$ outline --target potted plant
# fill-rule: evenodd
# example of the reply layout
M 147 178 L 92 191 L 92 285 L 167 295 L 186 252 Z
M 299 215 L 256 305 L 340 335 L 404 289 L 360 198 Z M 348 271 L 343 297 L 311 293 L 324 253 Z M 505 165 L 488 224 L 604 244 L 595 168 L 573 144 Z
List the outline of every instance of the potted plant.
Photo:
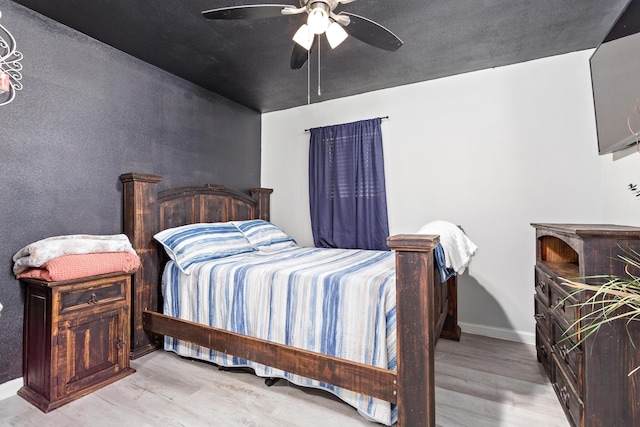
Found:
M 566 329 L 564 339 L 571 337 L 577 338 L 575 348 L 593 334 L 597 334 L 601 327 L 611 322 L 625 319 L 628 325 L 632 322 L 640 320 L 640 254 L 630 249 L 625 249 L 625 255 L 620 255 L 620 261 L 625 263 L 625 277 L 609 276 L 600 276 L 590 277 L 591 281 L 602 281 L 601 284 L 589 284 L 576 279 L 563 279 L 563 284 L 573 289 L 571 296 L 585 291 L 587 298 L 582 302 L 577 304 L 582 310 L 583 315 Z M 634 348 L 635 348 L 634 338 L 627 327 L 627 334 Z M 570 330 L 580 330 L 579 336 L 571 335 Z M 637 371 L 640 367 L 638 366 L 628 374 L 630 375 Z M 572 329 L 577 326 L 581 327 Z

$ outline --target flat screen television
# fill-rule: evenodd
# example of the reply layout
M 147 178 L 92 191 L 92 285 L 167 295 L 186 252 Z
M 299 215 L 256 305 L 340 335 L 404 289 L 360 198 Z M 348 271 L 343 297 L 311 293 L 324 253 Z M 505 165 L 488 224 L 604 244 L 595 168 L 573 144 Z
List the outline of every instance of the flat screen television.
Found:
M 596 50 L 590 59 L 591 72 L 599 154 L 607 154 L 624 149 L 631 145 L 636 144 L 636 137 L 632 133 L 629 127 L 635 132 L 640 132 L 640 72 L 640 0 L 632 0 L 620 16 L 603 42 Z

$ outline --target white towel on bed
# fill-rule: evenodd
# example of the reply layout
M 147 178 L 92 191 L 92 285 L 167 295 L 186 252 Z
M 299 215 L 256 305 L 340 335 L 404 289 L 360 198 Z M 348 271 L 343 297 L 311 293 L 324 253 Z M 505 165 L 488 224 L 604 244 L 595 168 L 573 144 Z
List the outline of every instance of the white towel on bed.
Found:
M 446 262 L 446 267 L 452 269 L 458 274 L 462 274 L 478 248 L 466 235 L 461 228 L 454 224 L 446 221 L 438 220 L 427 223 L 418 230 L 417 234 L 439 235 L 441 244 L 445 254 Z
M 131 244 L 128 238 L 125 234 L 108 235 L 86 235 L 69 235 L 49 237 L 30 244 L 19 250 L 13 257 L 14 264 L 13 268 L 14 274 L 20 273 L 31 267 L 39 267 L 46 262 L 54 258 L 65 255 L 83 254 L 105 252 L 125 252 L 136 253 Z

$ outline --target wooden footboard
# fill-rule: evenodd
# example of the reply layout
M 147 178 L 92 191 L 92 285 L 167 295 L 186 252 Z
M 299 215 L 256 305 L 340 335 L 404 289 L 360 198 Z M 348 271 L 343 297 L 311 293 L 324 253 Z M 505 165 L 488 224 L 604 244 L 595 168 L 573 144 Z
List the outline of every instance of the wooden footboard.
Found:
M 397 391 L 396 372 L 380 368 L 276 343 L 168 316 L 158 313 L 146 311 L 143 315 L 145 329 L 155 333 L 170 336 L 215 350 L 327 383 L 395 403 Z
M 125 232 L 142 258 L 142 267 L 134 277 L 132 324 L 132 331 L 139 339 L 132 338 L 132 356 L 138 356 L 159 347 L 159 335 L 166 335 L 289 372 L 321 381 L 398 404 L 398 427 L 435 427 L 434 351 L 437 338 L 460 339 L 460 330 L 457 324 L 457 293 L 455 276 L 445 284 L 440 283 L 434 261 L 433 250 L 439 241 L 439 236 L 421 235 L 399 235 L 388 238 L 388 245 L 396 254 L 396 273 L 397 371 L 382 369 L 198 324 L 160 314 L 159 281 L 163 255 L 153 242 L 153 234 L 166 228 L 196 222 L 211 222 L 260 218 L 269 220 L 269 189 L 253 189 L 252 197 L 216 186 L 187 187 L 158 193 L 156 187 L 161 178 L 153 175 L 127 174 L 120 177 L 124 184 Z

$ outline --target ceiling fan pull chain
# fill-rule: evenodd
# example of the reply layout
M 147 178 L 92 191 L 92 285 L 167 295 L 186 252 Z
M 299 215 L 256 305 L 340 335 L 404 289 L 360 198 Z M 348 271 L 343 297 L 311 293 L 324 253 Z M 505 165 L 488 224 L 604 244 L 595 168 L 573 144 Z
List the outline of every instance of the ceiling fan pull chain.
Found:
M 320 36 L 319 34 L 317 35 L 318 41 L 317 39 L 318 51 L 318 87 L 317 92 L 318 96 L 321 96 L 321 90 L 320 71 L 320 47 L 321 45 L 320 40 Z
M 310 105 L 310 57 L 310 53 L 308 49 L 307 51 L 307 105 Z

